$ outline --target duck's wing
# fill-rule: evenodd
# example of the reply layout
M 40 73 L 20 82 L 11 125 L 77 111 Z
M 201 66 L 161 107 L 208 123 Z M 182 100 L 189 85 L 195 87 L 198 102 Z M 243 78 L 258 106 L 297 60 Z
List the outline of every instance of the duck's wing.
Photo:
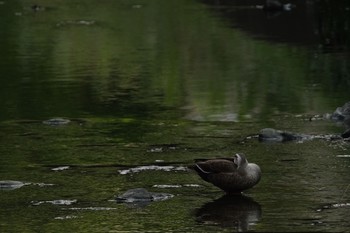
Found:
M 201 172 L 206 174 L 221 173 L 231 173 L 236 171 L 237 170 L 237 166 L 232 160 L 224 159 L 211 159 L 203 161 L 198 161 L 195 165 L 197 169 Z

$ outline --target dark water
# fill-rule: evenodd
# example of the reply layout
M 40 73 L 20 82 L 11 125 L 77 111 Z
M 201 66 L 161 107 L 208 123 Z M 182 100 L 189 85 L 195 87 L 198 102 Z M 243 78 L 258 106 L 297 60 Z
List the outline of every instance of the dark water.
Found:
M 120 0 L 116 1 L 73 0 L 69 1 L 56 0 L 50 1 L 0 1 L 0 83 L 0 180 L 16 180 L 26 184 L 21 187 L 0 190 L 0 232 L 187 232 L 280 231 L 347 232 L 350 226 L 347 220 L 350 212 L 349 142 L 341 140 L 329 140 L 323 135 L 338 135 L 344 131 L 344 127 L 327 120 L 309 120 L 313 115 L 329 113 L 350 100 L 349 53 L 349 3 L 345 1 L 296 1 L 297 8 L 290 12 L 266 13 L 254 7 L 261 1 Z M 229 156 L 238 152 L 244 152 L 249 160 L 260 165 L 263 175 L 261 182 L 239 198 L 225 197 L 223 192 L 201 180 L 197 175 L 186 169 L 193 159 L 201 157 Z M 153 191 L 174 194 L 173 198 L 140 206 L 117 204 L 114 197 L 129 189 L 140 187 Z M 267 144 L 258 142 L 254 135 L 267 127 L 319 136 L 319 139 L 301 142 Z M 56 117 L 70 119 L 69 124 L 58 126 L 47 125 L 42 121 Z

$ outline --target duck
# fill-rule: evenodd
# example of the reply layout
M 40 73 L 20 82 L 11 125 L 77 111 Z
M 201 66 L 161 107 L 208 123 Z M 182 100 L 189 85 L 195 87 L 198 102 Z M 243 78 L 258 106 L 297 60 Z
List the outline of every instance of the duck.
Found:
M 292 10 L 295 6 L 294 4 L 288 3 L 284 4 L 277 0 L 266 0 L 265 4 L 261 7 L 263 10 L 268 11 L 288 11 Z
M 257 164 L 253 163 L 249 163 L 245 155 L 241 153 L 236 153 L 233 157 L 227 158 L 200 159 L 196 159 L 194 165 L 189 167 L 196 171 L 199 176 L 205 181 L 212 184 L 226 192 L 228 195 L 235 194 L 241 194 L 245 190 L 249 189 L 258 184 L 261 178 L 261 169 Z
M 45 9 L 45 7 L 35 4 L 31 6 L 32 11 L 36 12 L 40 11 L 44 11 Z

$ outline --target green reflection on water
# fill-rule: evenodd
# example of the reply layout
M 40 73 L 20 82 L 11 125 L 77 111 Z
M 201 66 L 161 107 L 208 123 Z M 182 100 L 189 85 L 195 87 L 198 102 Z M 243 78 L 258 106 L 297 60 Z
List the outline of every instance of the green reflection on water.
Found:
M 331 92 L 337 103 L 347 101 L 347 59 L 337 56 L 323 54 L 300 47 L 273 44 L 266 42 L 253 40 L 242 32 L 228 28 L 223 22 L 211 17 L 203 6 L 187 1 L 171 1 L 164 3 L 157 1 L 149 1 L 145 4 L 125 1 L 93 3 L 74 1 L 68 4 L 60 1 L 50 2 L 45 11 L 32 12 L 30 1 L 25 1 L 20 5 L 7 3 L 12 14 L 5 14 L 7 22 L 11 22 L 12 27 L 5 25 L 5 34 L 10 36 L 1 38 L 1 45 L 7 53 L 7 58 L 1 61 L 2 72 L 1 99 L 7 100 L 0 104 L 2 119 L 41 118 L 61 115 L 75 117 L 90 115 L 140 115 L 138 110 L 142 108 L 142 115 L 154 111 L 154 106 L 188 107 L 188 118 L 202 120 L 223 120 L 227 119 L 238 121 L 246 117 L 265 118 L 276 112 L 298 113 L 324 111 L 337 105 L 324 98 Z

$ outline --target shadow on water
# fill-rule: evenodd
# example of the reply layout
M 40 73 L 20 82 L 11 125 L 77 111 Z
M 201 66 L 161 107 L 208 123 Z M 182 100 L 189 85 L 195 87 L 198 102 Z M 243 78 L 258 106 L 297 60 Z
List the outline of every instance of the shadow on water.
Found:
M 284 42 L 298 45 L 313 46 L 318 47 L 324 52 L 336 52 L 348 50 L 350 36 L 347 25 L 350 21 L 349 12 L 350 8 L 350 4 L 347 0 L 335 1 L 320 0 L 318 1 L 299 1 L 293 0 L 280 2 L 285 3 L 290 3 L 297 6 L 289 11 L 264 11 L 258 7 L 266 1 L 258 0 L 238 0 L 234 1 L 226 0 L 202 0 L 200 1 L 213 7 L 213 11 L 219 12 L 223 17 L 228 19 L 232 27 L 241 29 L 255 37 L 277 42 Z
M 197 221 L 203 224 L 214 225 L 218 225 L 225 228 L 229 227 L 234 229 L 235 231 L 239 232 L 252 230 L 251 226 L 255 225 L 261 219 L 262 215 L 262 210 L 260 204 L 255 201 L 251 198 L 243 195 L 239 195 L 233 196 L 225 195 L 213 201 L 206 203 L 202 206 L 196 211 L 196 215 Z

